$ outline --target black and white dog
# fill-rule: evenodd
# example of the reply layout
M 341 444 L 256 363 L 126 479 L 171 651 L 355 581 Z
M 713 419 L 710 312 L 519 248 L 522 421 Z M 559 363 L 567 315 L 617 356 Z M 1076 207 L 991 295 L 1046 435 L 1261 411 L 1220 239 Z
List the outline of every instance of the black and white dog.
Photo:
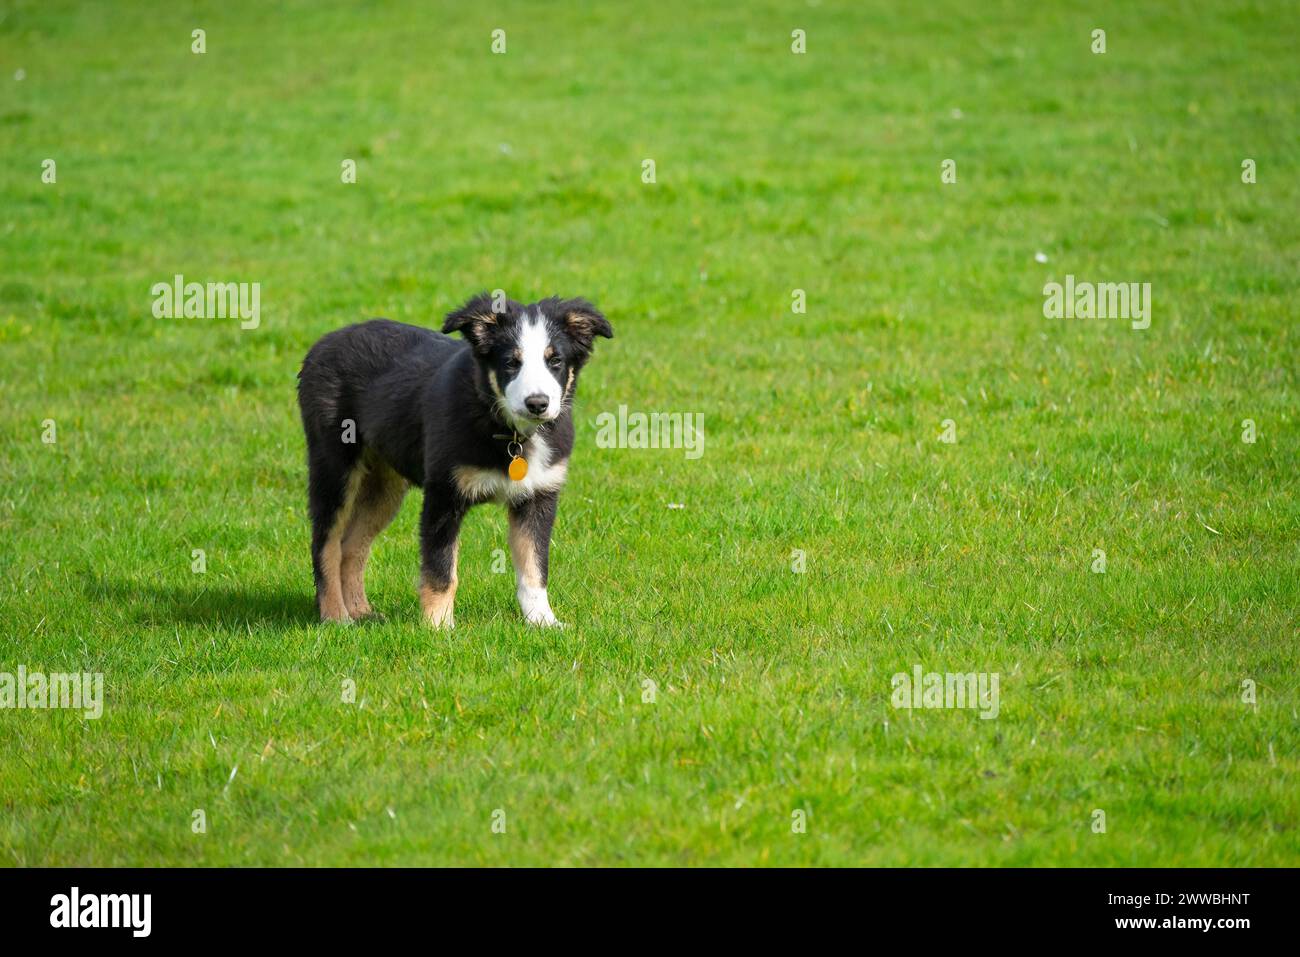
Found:
M 446 316 L 443 333 L 378 318 L 324 335 L 308 352 L 299 375 L 298 397 L 307 441 L 313 570 L 321 619 L 346 622 L 373 614 L 364 590 L 364 572 L 373 540 L 395 516 L 410 485 L 422 486 L 424 497 L 420 525 L 422 567 L 420 595 L 424 618 L 435 627 L 452 627 L 460 524 L 470 506 L 491 500 L 506 504 L 519 605 L 530 624 L 558 625 L 547 595 L 549 539 L 574 440 L 571 405 L 580 371 L 590 355 L 594 336 L 613 337 L 609 321 L 586 300 L 551 298 L 529 305 L 481 294 Z M 464 342 L 444 335 L 459 330 Z

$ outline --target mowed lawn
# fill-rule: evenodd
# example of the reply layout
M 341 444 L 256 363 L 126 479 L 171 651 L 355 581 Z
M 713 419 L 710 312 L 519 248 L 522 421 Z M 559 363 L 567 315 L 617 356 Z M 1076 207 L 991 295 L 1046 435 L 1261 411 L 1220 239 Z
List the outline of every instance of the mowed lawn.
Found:
M 0 10 L 0 671 L 102 672 L 105 713 L 0 710 L 0 861 L 8 865 L 443 864 L 524 865 L 1293 865 L 1300 862 L 1297 439 L 1300 19 L 1293 4 L 830 3 L 450 4 L 89 4 L 20 0 Z M 475 509 L 463 530 L 455 632 L 427 631 L 416 600 L 418 492 L 376 547 L 368 589 L 386 624 L 323 627 L 315 619 L 295 378 L 304 351 L 324 332 L 375 315 L 434 326 L 470 293 L 497 287 L 524 301 L 554 294 L 590 296 L 614 324 L 580 383 L 577 445 L 552 547 L 551 599 L 567 630 L 530 630 L 518 618 L 500 508 Z M 220 318 L 155 319 L 149 287 L 181 274 L 191 282 L 260 282 L 260 327 Z M 618 409 L 704 414 L 705 454 L 597 447 L 595 417 Z M 1043 286 L 1076 281 L 1151 283 L 1151 327 L 1135 331 L 1127 319 L 1045 319 Z M 890 676 L 923 670 L 999 674 L 1000 712 L 894 709 Z

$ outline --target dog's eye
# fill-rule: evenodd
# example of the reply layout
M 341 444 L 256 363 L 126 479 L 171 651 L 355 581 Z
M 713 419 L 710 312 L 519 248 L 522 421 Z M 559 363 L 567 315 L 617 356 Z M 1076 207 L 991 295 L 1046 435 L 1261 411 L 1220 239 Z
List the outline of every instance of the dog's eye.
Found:
M 560 370 L 563 366 L 563 360 L 560 356 L 556 355 L 547 360 L 549 367 L 553 370 Z
M 521 364 L 517 358 L 509 357 L 504 360 L 503 366 L 506 371 L 515 372 L 519 370 L 521 366 Z

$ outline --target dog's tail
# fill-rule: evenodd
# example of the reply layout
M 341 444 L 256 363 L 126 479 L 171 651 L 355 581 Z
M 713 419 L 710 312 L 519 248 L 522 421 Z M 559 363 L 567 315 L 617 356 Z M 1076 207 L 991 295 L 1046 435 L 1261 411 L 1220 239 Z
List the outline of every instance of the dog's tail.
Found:
M 323 337 L 308 352 L 299 371 L 297 390 L 300 412 L 309 447 L 315 442 L 324 440 L 327 435 L 337 434 L 346 419 L 353 418 L 353 403 L 346 384 L 347 376 L 337 363 L 339 356 L 338 342 L 332 341 L 338 332 Z

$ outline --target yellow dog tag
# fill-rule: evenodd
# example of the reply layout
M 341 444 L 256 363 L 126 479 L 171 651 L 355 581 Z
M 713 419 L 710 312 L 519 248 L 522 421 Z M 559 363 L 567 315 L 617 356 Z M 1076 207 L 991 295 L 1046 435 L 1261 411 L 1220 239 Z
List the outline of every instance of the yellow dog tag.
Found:
M 526 477 L 528 469 L 528 463 L 522 456 L 515 456 L 509 464 L 508 473 L 511 479 L 515 481 L 521 481 Z

